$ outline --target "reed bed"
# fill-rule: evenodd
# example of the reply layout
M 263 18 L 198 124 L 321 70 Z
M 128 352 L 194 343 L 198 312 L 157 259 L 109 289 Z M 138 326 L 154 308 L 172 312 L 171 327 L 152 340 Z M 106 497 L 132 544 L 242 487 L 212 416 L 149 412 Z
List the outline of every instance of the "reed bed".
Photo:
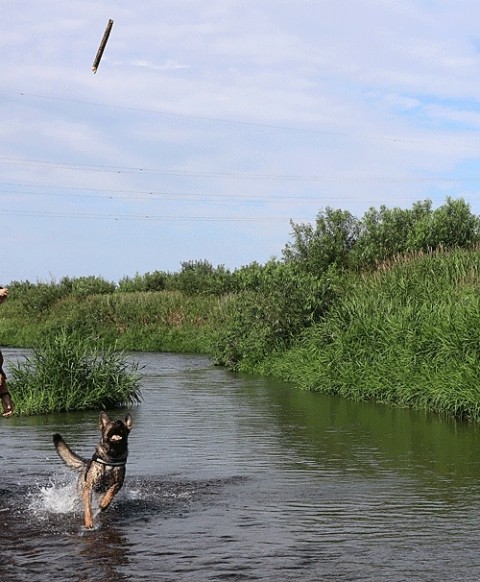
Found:
M 39 344 L 45 335 L 56 335 L 60 331 L 66 329 L 77 334 L 99 337 L 104 343 L 124 350 L 205 353 L 209 351 L 210 336 L 220 317 L 221 307 L 228 298 L 205 295 L 190 296 L 177 291 L 161 291 L 157 292 L 137 292 L 88 295 L 84 297 L 70 296 L 64 297 L 52 304 L 46 312 L 26 313 L 19 308 L 19 302 L 14 296 L 2 306 L 0 333 L 0 344 L 13 346 L 32 347 Z
M 386 269 L 352 280 L 342 299 L 333 306 L 323 322 L 306 331 L 292 349 L 282 354 L 276 354 L 262 363 L 262 371 L 290 380 L 305 388 L 362 400 L 369 399 L 381 402 L 430 410 L 480 421 L 480 256 L 477 252 L 456 251 L 446 254 L 433 254 L 406 260 L 396 259 Z
M 10 390 L 14 398 L 17 414 L 28 415 L 88 409 L 109 409 L 141 402 L 140 383 L 137 364 L 128 362 L 122 353 L 99 343 L 96 337 L 84 337 L 64 331 L 53 337 L 46 338 L 41 345 L 33 350 L 33 355 L 25 361 L 10 366 Z

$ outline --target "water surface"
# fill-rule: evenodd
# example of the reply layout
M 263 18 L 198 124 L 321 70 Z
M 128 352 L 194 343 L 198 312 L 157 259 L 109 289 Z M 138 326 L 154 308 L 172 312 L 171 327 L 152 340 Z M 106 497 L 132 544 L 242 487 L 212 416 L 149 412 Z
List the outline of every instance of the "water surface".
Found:
M 96 530 L 86 532 L 82 526 L 82 511 L 75 494 L 75 476 L 55 455 L 51 433 L 59 431 L 77 452 L 90 457 L 98 439 L 98 411 L 0 420 L 0 581 L 185 581 L 256 580 L 281 581 L 356 580 L 377 581 L 480 580 L 480 539 L 479 436 L 477 427 L 421 413 L 309 394 L 272 380 L 235 375 L 214 366 L 205 357 L 161 354 L 136 354 L 132 357 L 146 366 L 142 369 L 143 403 L 131 409 L 134 424 L 125 486 L 108 511 L 95 517 Z M 3 350 L 7 362 L 23 356 L 20 350 Z M 116 417 L 127 411 L 114 411 Z

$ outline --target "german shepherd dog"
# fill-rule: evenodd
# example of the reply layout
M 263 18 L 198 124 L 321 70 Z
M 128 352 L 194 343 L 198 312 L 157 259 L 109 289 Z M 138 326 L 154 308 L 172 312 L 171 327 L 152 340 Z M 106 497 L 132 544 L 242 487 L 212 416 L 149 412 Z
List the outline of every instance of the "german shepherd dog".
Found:
M 122 487 L 124 482 L 128 452 L 128 436 L 132 427 L 131 415 L 127 414 L 124 421 L 120 420 L 111 421 L 106 413 L 102 412 L 99 418 L 99 426 L 101 433 L 101 438 L 91 459 L 84 459 L 71 450 L 59 433 L 53 434 L 53 441 L 58 454 L 68 466 L 81 472 L 79 483 L 82 494 L 84 509 L 84 526 L 89 529 L 93 528 L 92 495 L 93 491 L 102 493 L 99 503 L 99 508 L 105 511 Z

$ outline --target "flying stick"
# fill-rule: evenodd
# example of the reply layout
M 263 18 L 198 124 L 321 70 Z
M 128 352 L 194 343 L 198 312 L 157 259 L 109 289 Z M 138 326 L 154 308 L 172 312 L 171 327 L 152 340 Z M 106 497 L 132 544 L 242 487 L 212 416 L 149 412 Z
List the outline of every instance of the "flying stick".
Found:
M 99 65 L 106 45 L 113 25 L 113 20 L 109 19 L 102 39 L 97 52 L 92 68 L 93 73 L 95 74 Z

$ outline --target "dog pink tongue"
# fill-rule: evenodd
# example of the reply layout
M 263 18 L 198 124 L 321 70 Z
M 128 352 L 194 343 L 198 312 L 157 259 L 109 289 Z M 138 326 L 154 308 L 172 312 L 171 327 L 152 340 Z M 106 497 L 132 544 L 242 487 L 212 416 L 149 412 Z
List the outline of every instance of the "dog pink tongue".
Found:
M 118 435 L 111 435 L 113 436 L 109 439 L 112 441 L 118 441 L 122 440 L 122 436 Z

